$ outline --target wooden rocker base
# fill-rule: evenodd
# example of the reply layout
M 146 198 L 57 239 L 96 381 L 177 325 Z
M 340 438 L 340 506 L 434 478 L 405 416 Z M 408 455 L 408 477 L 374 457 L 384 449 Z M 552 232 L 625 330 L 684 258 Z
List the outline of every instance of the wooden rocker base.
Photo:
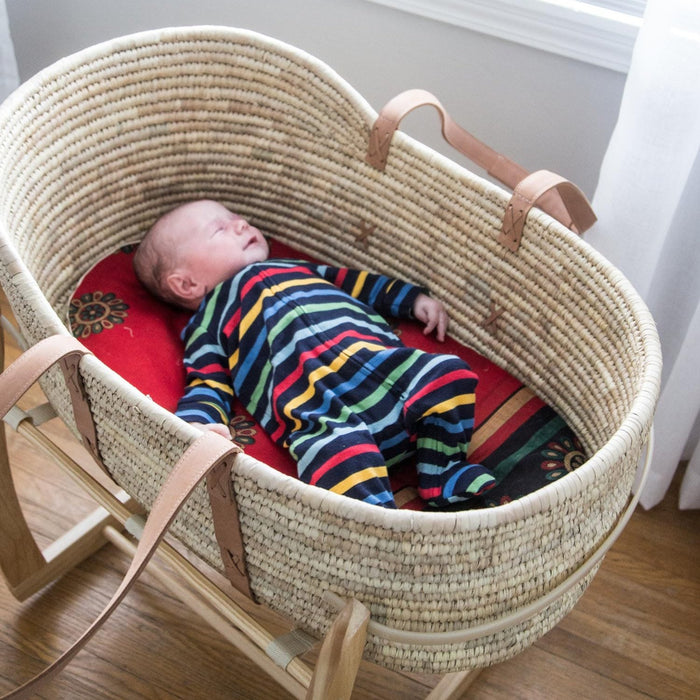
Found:
M 296 698 L 319 700 L 350 698 L 365 645 L 369 611 L 355 599 L 347 601 L 321 644 L 314 669 L 297 657 L 317 641 L 304 633 L 284 635 L 296 639 L 296 649 L 281 648 L 281 638 L 276 638 L 236 602 L 237 593 L 226 594 L 169 543 L 161 542 L 157 551 L 168 570 L 153 560 L 148 566 L 149 571 L 177 597 L 266 673 Z M 23 601 L 77 565 L 108 542 L 132 557 L 136 548 L 132 540 L 123 534 L 124 528 L 136 536 L 143 518 L 135 512 L 135 505 L 124 491 L 113 493 L 91 475 L 39 429 L 32 413 L 17 409 L 8 423 L 21 435 L 48 455 L 96 501 L 99 508 L 42 551 L 37 545 L 22 512 L 12 479 L 5 429 L 0 429 L 0 564 L 9 589 L 16 599 Z M 445 700 L 461 697 L 479 673 L 475 671 L 447 674 L 427 696 L 432 700 Z

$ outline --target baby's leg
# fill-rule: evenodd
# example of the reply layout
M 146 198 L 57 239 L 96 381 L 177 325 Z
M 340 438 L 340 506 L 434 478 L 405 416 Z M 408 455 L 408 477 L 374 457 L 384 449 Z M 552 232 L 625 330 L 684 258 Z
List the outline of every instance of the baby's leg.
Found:
M 294 432 L 288 439 L 290 452 L 296 461 L 299 477 L 307 483 L 369 503 L 391 508 L 396 508 L 384 459 L 370 433 L 363 422 L 353 417 L 350 422 L 337 422 L 324 417 L 311 427 Z
M 406 402 L 407 417 L 411 417 L 413 424 L 409 428 L 416 437 L 416 453 L 418 476 L 418 492 L 423 499 L 439 506 L 466 500 L 495 486 L 495 480 L 489 470 L 478 464 L 471 464 L 466 458 L 468 446 L 472 436 L 474 421 L 474 394 L 478 379 L 463 361 L 456 357 L 446 355 L 437 366 L 432 361 L 430 372 L 423 376 L 420 386 Z

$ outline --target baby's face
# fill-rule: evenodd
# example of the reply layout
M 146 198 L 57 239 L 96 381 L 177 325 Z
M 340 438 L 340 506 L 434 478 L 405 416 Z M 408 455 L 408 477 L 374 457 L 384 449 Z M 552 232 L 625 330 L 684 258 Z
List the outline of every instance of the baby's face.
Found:
M 268 244 L 260 231 L 219 203 L 209 200 L 200 200 L 192 203 L 184 207 L 173 224 L 176 234 L 191 267 L 195 269 L 209 291 L 217 285 L 235 274 L 249 264 L 266 260 L 269 253 Z

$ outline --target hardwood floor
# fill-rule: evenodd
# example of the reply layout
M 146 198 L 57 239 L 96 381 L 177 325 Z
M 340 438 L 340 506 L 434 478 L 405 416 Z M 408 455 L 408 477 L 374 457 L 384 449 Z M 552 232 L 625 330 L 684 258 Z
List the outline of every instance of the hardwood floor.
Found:
M 638 510 L 577 606 L 556 628 L 519 656 L 481 673 L 467 695 L 476 700 L 491 698 L 665 698 L 700 698 L 700 512 L 678 512 L 676 483 L 664 502 L 649 512 Z M 54 700 L 109 698 L 115 700 L 150 699 L 289 698 L 288 694 L 186 608 L 147 571 L 110 620 L 60 676 L 49 684 L 38 697 Z M 107 602 L 128 566 L 127 557 L 109 545 L 24 603 L 18 603 L 0 582 L 0 692 L 6 692 L 41 669 L 84 630 Z M 19 436 L 7 429 L 16 488 L 29 522 L 42 546 L 94 509 L 94 505 L 71 480 Z M 363 661 L 353 698 L 424 698 L 438 678 L 392 673 Z M 59 424 L 46 427 L 57 440 L 65 441 L 65 431 Z M 261 616 L 274 629 L 280 622 L 269 612 Z M 71 447 L 71 454 L 84 461 L 80 448 Z M 30 401 L 40 394 L 34 389 Z M 8 360 L 17 354 L 10 350 Z

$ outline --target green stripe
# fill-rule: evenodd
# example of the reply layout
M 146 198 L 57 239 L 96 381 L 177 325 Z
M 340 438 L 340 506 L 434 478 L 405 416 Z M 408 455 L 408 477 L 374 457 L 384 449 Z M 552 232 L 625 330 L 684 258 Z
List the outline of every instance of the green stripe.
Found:
M 355 404 L 350 406 L 343 405 L 339 416 L 333 419 L 333 423 L 337 423 L 346 424 L 351 415 L 364 411 L 382 401 L 388 392 L 381 384 L 374 392 Z M 412 364 L 415 357 L 415 353 L 413 353 L 389 375 L 387 379 L 393 387 L 396 379 L 408 369 Z M 319 419 L 319 429 L 313 433 L 305 435 L 299 442 L 299 445 L 310 439 L 317 439 L 319 436 L 328 432 L 326 427 L 329 421 L 327 416 Z
M 493 470 L 494 475 L 499 483 L 509 474 L 519 461 L 552 438 L 565 424 L 560 416 L 555 415 L 554 418 L 533 434 L 530 438 L 520 449 L 509 455 L 509 457 L 498 464 Z
M 199 325 L 193 330 L 186 344 L 186 349 L 189 349 L 201 336 L 210 334 L 210 324 L 216 305 L 221 287 L 220 286 L 215 289 L 212 297 L 204 309 L 205 314 L 203 319 Z
M 217 305 L 221 290 L 221 285 L 218 285 L 213 292 L 211 297 L 204 310 L 204 316 L 201 323 L 204 327 L 209 328 L 212 320 L 215 309 Z
M 300 308 L 303 309 L 304 314 L 309 313 L 314 314 L 318 312 L 322 313 L 330 311 L 337 315 L 339 310 L 346 309 L 350 311 L 357 311 L 357 306 L 351 303 L 341 302 L 334 300 L 329 302 L 310 304 L 305 304 L 301 307 L 295 307 L 286 313 L 277 320 L 273 328 L 270 329 L 269 336 L 271 345 L 281 333 L 285 332 L 288 327 L 300 314 Z M 385 325 L 385 321 L 378 315 L 371 313 L 368 315 L 377 324 Z M 342 317 L 338 319 L 338 325 L 346 323 L 348 319 Z
M 266 362 L 263 370 L 260 374 L 259 379 L 253 392 L 251 395 L 248 407 L 249 412 L 254 415 L 257 410 L 259 402 L 261 398 L 265 384 L 270 373 L 272 366 L 270 362 Z

